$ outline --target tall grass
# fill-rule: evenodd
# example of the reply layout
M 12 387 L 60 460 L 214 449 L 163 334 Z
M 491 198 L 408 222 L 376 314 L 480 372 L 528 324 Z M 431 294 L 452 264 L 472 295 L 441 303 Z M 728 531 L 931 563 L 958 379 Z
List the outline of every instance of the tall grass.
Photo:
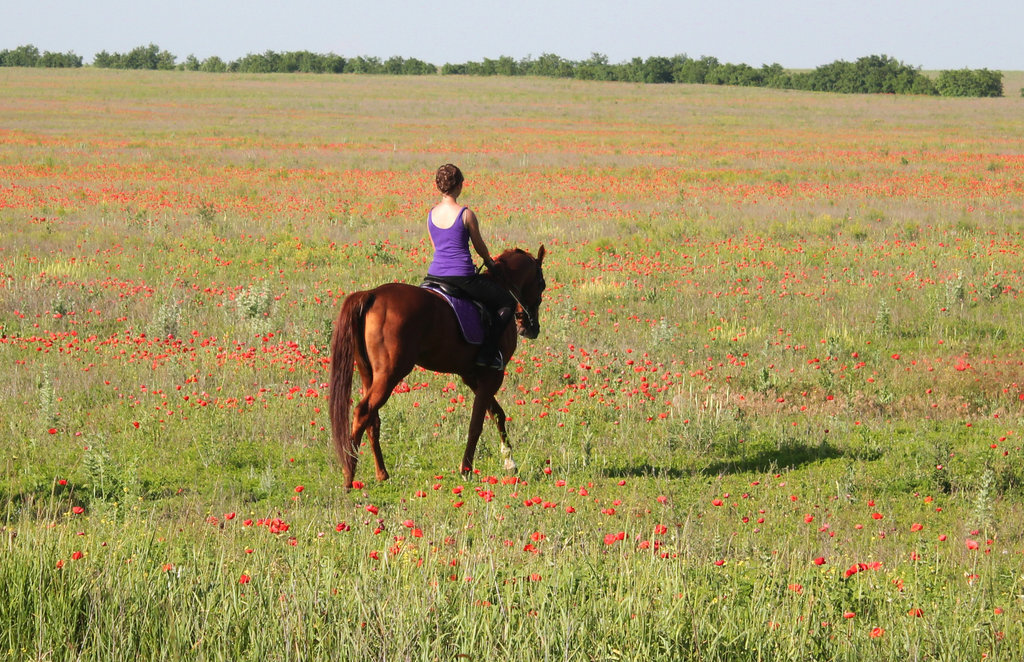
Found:
M 1020 302 L 1021 117 L 1018 101 L 836 96 L 757 90 L 641 86 L 526 79 L 221 76 L 128 72 L 3 70 L 0 81 L 9 92 L 0 133 L 0 366 L 0 431 L 0 655 L 12 659 L 485 659 L 1017 659 L 1022 641 L 1020 416 L 1024 391 Z M 434 167 L 451 159 L 469 175 L 465 200 L 478 211 L 491 246 L 548 247 L 541 338 L 520 345 L 501 393 L 521 474 L 500 476 L 493 430 L 486 429 L 474 476 L 456 475 L 471 404 L 458 379 L 416 369 L 383 411 L 384 452 L 394 480 L 372 485 L 365 458 L 357 473 L 368 484 L 346 494 L 327 443 L 325 403 L 329 323 L 346 293 L 390 280 L 419 281 L 430 257 L 422 225 Z

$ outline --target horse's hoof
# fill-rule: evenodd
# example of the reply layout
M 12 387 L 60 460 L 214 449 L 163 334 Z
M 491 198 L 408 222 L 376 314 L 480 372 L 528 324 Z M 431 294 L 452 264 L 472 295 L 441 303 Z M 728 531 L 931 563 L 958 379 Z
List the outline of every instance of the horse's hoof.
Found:
M 506 458 L 504 462 L 504 466 L 505 470 L 511 474 L 515 474 L 518 470 L 518 466 L 514 460 L 510 458 Z
M 382 482 L 388 480 L 390 476 L 389 476 L 388 472 L 384 471 L 376 473 L 377 480 Z

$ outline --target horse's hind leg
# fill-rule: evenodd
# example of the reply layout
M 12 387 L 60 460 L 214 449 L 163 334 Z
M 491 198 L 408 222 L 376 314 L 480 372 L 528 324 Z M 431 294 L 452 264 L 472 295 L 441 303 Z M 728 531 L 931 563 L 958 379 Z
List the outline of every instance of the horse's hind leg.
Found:
M 353 449 L 357 448 L 364 431 L 368 433 L 374 458 L 377 479 L 381 481 L 389 479 L 389 475 L 385 467 L 380 444 L 380 423 L 379 410 L 387 398 L 376 397 L 372 390 L 365 395 L 356 406 L 353 417 L 353 426 L 352 431 Z M 352 461 L 354 470 L 355 457 Z
M 380 444 L 380 428 L 381 424 L 380 419 L 379 412 L 376 412 L 373 417 L 367 430 L 374 456 L 376 475 L 377 479 L 381 481 L 387 480 L 390 477 L 385 467 Z

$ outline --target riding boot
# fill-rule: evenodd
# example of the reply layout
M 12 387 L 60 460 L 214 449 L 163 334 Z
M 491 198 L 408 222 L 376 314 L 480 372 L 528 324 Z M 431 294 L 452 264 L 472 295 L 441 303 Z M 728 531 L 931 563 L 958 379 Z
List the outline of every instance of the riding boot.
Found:
M 508 307 L 502 307 L 496 313 L 493 322 L 490 326 L 476 358 L 475 365 L 497 370 L 503 370 L 506 365 L 498 347 L 498 342 L 502 333 L 513 316 L 513 310 Z

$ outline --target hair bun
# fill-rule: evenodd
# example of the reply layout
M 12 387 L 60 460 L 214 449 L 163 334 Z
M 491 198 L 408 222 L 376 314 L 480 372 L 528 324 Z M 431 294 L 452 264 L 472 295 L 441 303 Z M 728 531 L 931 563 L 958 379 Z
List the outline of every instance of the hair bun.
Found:
M 461 170 L 455 165 L 448 163 L 440 167 L 437 171 L 435 181 L 438 190 L 443 194 L 449 194 L 462 184 L 464 180 Z

